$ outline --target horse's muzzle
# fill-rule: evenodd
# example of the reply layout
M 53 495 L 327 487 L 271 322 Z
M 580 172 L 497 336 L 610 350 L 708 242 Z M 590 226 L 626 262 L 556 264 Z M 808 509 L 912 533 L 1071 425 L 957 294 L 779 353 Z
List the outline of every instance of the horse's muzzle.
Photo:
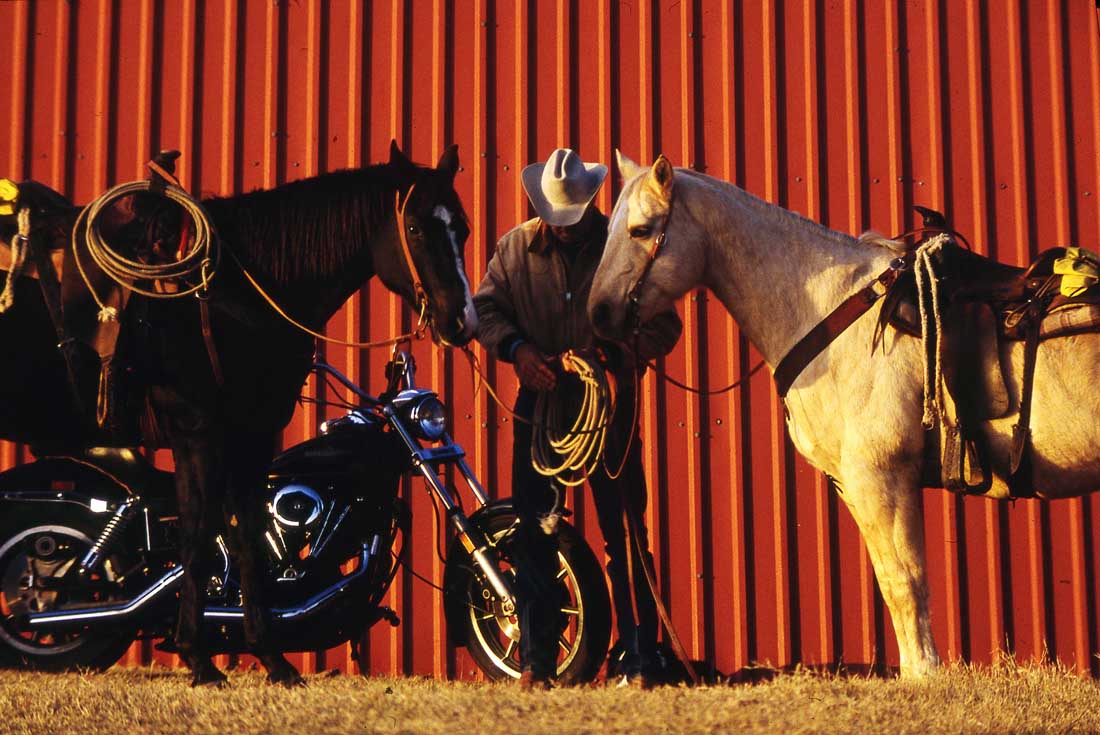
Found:
M 467 315 L 457 317 L 454 324 L 455 328 L 445 335 L 441 330 L 435 333 L 439 342 L 448 347 L 462 347 L 469 343 L 476 335 L 479 324 L 475 313 L 470 319 Z
M 598 335 L 605 338 L 614 339 L 620 336 L 617 332 L 617 327 L 621 326 L 615 324 L 615 311 L 611 304 L 607 301 L 600 301 L 592 306 L 590 310 L 590 318 L 594 329 Z

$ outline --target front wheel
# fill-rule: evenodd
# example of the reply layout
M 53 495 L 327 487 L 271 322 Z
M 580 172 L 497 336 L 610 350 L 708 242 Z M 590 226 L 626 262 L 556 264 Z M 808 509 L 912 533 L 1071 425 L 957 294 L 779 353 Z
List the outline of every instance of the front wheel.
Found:
M 607 654 L 611 624 L 610 602 L 602 568 L 584 538 L 568 523 L 560 521 L 557 528 L 560 567 L 556 577 L 563 588 L 557 671 L 557 681 L 566 684 L 587 682 L 596 676 Z M 452 633 L 452 638 L 464 644 L 474 660 L 491 680 L 520 676 L 519 645 L 520 632 L 516 615 L 505 612 L 500 600 L 472 560 L 456 541 L 448 557 L 451 583 L 446 585 L 450 608 L 449 623 L 460 628 Z M 512 510 L 496 510 L 473 518 L 496 551 L 502 572 L 513 580 L 515 574 L 511 551 L 517 520 Z

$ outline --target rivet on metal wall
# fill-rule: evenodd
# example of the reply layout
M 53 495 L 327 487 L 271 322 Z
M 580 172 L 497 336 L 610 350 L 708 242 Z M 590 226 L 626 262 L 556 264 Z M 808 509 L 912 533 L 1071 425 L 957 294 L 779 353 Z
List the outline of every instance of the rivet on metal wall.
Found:
M 470 419 L 472 418 L 472 415 L 468 413 L 465 414 L 465 419 L 469 420 Z
M 1001 183 L 999 187 L 1002 191 L 1003 190 L 1007 189 L 1007 184 L 1003 183 Z
M 719 418 L 715 420 L 715 422 L 717 425 L 721 425 L 723 422 L 724 421 L 720 418 Z
M 1092 193 L 1089 191 L 1085 191 L 1083 194 L 1083 196 L 1087 197 L 1091 197 Z
M 504 172 L 509 170 L 509 165 L 505 164 L 503 167 Z

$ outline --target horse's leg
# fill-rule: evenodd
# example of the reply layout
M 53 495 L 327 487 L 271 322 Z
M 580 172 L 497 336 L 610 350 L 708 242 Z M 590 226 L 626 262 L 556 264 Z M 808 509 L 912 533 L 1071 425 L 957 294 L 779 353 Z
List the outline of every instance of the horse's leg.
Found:
M 917 469 L 887 472 L 877 468 L 862 466 L 847 466 L 841 479 L 842 494 L 865 540 L 881 592 L 890 611 L 899 648 L 902 676 L 924 676 L 941 664 L 933 639 L 930 621 L 924 542 L 923 512 Z
M 302 685 L 304 681 L 298 672 L 281 653 L 273 638 L 265 585 L 265 571 L 258 545 L 263 533 L 261 511 L 263 502 L 259 495 L 266 486 L 266 476 L 273 454 L 274 438 L 267 435 L 257 436 L 238 433 L 232 435 L 231 447 L 227 449 L 229 479 L 225 506 L 226 524 L 230 547 L 239 568 L 243 604 L 245 640 L 251 651 L 267 670 L 269 682 L 289 686 Z
M 203 635 L 203 617 L 206 600 L 206 585 L 213 567 L 214 532 L 218 503 L 211 502 L 211 488 L 215 480 L 215 470 L 218 460 L 208 440 L 202 435 L 173 435 L 172 440 L 173 453 L 176 466 L 175 479 L 181 526 L 180 555 L 184 570 L 175 640 L 179 655 L 193 673 L 192 685 L 224 685 L 226 676 L 215 667 L 207 651 Z

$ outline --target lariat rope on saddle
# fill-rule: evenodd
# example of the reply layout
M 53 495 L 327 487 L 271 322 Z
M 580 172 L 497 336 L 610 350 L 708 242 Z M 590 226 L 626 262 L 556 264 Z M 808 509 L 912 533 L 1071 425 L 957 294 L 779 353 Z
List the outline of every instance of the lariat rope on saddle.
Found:
M 951 238 L 945 234 L 929 239 L 915 250 L 914 271 L 917 288 L 921 327 L 921 336 L 924 358 L 924 379 L 922 424 L 928 430 L 935 426 L 944 404 L 942 373 L 943 332 L 938 283 L 934 260 Z M 933 350 L 929 350 L 929 339 L 935 340 Z
M 15 287 L 16 282 L 23 272 L 27 258 L 30 239 L 30 210 L 26 208 L 20 208 L 17 214 L 18 233 L 11 240 L 11 264 L 3 291 L 0 295 L 0 313 L 4 313 L 14 305 Z
M 117 321 L 117 309 L 104 303 L 94 287 L 80 259 L 80 233 L 83 228 L 83 244 L 88 256 L 102 272 L 118 285 L 149 298 L 175 298 L 194 294 L 204 298 L 219 263 L 220 251 L 210 220 L 199 202 L 176 184 L 142 180 L 115 186 L 90 203 L 82 210 L 73 227 L 72 238 L 73 257 L 81 277 L 100 309 L 99 321 Z M 178 260 L 160 263 L 147 263 L 124 256 L 110 246 L 102 236 L 97 221 L 104 209 L 119 199 L 141 192 L 159 193 L 177 204 L 190 216 L 193 227 L 190 244 Z M 147 281 L 155 283 L 171 282 L 179 288 L 172 290 L 157 290 L 135 285 Z

